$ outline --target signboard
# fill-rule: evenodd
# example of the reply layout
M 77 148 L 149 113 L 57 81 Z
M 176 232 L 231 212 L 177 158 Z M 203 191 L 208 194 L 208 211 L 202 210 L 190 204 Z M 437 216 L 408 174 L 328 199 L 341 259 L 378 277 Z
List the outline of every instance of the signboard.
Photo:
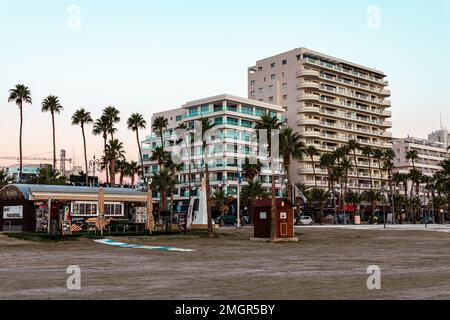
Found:
M 283 220 L 287 219 L 287 213 L 285 212 L 281 212 L 280 215 L 280 219 L 284 219 Z
M 267 219 L 267 213 L 265 212 L 261 212 L 260 215 L 260 219 L 263 220 Z
M 23 206 L 5 206 L 3 209 L 3 219 L 23 219 Z

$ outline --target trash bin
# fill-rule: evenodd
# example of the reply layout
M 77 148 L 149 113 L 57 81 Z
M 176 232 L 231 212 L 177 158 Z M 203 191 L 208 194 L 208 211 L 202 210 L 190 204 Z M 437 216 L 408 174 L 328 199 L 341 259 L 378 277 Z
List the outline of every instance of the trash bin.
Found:
M 357 225 L 361 225 L 361 217 L 359 216 L 354 216 L 354 224 Z

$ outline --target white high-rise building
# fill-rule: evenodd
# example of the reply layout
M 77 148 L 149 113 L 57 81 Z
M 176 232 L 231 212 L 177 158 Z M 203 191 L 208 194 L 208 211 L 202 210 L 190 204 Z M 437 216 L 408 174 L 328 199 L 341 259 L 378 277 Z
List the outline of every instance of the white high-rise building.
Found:
M 281 105 L 285 109 L 288 125 L 301 135 L 307 146 L 314 145 L 320 152 L 315 158 L 313 171 L 313 162 L 306 157 L 303 162 L 292 163 L 291 181 L 304 183 L 308 187 L 318 186 L 328 187 L 326 170 L 321 168 L 319 162 L 319 154 L 335 150 L 350 140 L 356 140 L 362 145 L 384 150 L 392 148 L 392 134 L 388 131 L 393 124 L 388 120 L 391 116 L 391 103 L 387 98 L 392 94 L 387 88 L 386 75 L 381 71 L 366 67 L 305 48 L 300 48 L 258 61 L 248 69 L 248 90 L 249 98 L 258 101 Z M 369 179 L 372 177 L 374 187 L 381 186 L 381 177 L 376 159 L 371 164 L 371 175 L 367 158 L 358 152 L 359 173 L 352 169 L 350 173 L 349 186 L 355 188 L 358 184 L 363 190 L 370 187 Z M 314 170 L 316 174 L 316 181 L 314 181 Z

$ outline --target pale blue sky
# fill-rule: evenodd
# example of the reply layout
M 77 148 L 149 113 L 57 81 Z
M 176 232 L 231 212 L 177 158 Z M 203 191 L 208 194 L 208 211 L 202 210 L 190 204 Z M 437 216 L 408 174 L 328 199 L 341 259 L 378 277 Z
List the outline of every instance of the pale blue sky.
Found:
M 81 139 L 78 129 L 69 127 L 69 118 L 78 106 L 86 106 L 96 117 L 104 106 L 113 105 L 121 109 L 124 118 L 136 111 L 143 113 L 149 122 L 153 112 L 180 106 L 186 101 L 226 92 L 243 96 L 247 95 L 247 67 L 254 64 L 256 60 L 298 47 L 305 47 L 382 70 L 386 73 L 391 84 L 394 134 L 423 136 L 439 127 L 439 114 L 442 110 L 444 124 L 450 127 L 450 61 L 450 0 L 406 1 L 340 1 L 264 0 L 192 1 L 31 0 L 0 0 L 0 111 L 0 154 L 17 155 L 18 112 L 15 107 L 7 103 L 8 90 L 17 83 L 24 83 L 32 90 L 34 105 L 25 111 L 25 155 L 51 151 L 50 128 L 50 116 L 40 114 L 40 103 L 46 95 L 55 94 L 60 97 L 66 109 L 58 124 L 58 145 L 70 151 L 81 149 Z M 79 31 L 66 27 L 70 15 L 67 10 L 73 4 L 81 9 L 81 22 Z M 381 11 L 380 30 L 369 28 L 367 10 L 370 5 L 377 5 Z M 122 124 L 120 136 L 126 143 L 130 159 L 135 158 L 136 150 L 133 136 Z M 89 154 L 102 152 L 100 138 L 89 138 Z M 76 155 L 81 161 L 81 153 L 76 151 Z

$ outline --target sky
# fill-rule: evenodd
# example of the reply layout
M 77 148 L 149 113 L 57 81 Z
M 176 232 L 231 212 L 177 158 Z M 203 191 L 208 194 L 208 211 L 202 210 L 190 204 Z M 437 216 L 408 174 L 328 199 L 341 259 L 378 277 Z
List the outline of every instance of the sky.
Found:
M 440 112 L 444 126 L 450 126 L 450 0 L 413 1 L 409 0 L 308 1 L 300 0 L 229 0 L 225 1 L 199 0 L 184 1 L 178 0 L 71 0 L 0 0 L 0 156 L 18 156 L 19 112 L 15 105 L 7 102 L 10 89 L 21 82 L 31 89 L 33 104 L 24 107 L 24 156 L 52 156 L 51 115 L 41 113 L 41 102 L 48 95 L 58 95 L 64 107 L 63 113 L 56 118 L 57 149 L 65 148 L 78 166 L 83 164 L 81 128 L 71 126 L 70 118 L 77 108 L 85 107 L 97 118 L 104 107 L 112 105 L 120 110 L 122 119 L 118 136 L 124 143 L 128 160 L 137 160 L 137 144 L 134 134 L 126 128 L 126 119 L 134 112 L 142 113 L 149 124 L 153 113 L 180 106 L 188 101 L 223 93 L 247 97 L 247 68 L 260 59 L 299 47 L 304 47 L 384 71 L 387 75 L 392 93 L 393 133 L 397 137 L 409 135 L 423 137 L 440 127 Z M 102 139 L 88 134 L 88 158 L 102 154 Z M 0 165 L 11 165 L 14 161 L 0 161 Z

